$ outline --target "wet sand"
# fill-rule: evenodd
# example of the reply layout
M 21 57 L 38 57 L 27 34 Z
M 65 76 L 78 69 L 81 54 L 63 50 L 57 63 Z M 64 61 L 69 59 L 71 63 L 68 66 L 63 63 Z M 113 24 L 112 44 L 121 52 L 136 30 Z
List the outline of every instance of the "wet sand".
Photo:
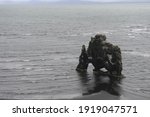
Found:
M 118 96 L 112 95 L 108 93 L 105 91 L 101 91 L 101 92 L 94 94 L 81 97 L 74 98 L 74 100 L 119 100 L 120 98 L 120 96 Z

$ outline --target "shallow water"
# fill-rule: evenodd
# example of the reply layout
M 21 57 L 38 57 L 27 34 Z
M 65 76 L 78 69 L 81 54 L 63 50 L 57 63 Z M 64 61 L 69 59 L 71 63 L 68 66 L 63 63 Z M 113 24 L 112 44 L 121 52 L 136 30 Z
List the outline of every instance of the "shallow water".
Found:
M 121 99 L 150 99 L 150 45 L 149 47 L 150 39 L 150 14 L 149 16 L 150 8 L 150 4 L 115 4 L 83 5 L 46 5 L 43 4 L 39 5 L 0 5 L 0 60 L 0 99 L 71 99 L 79 96 L 88 95 L 104 90 L 113 95 L 117 95 Z M 120 47 L 122 51 L 123 63 L 123 73 L 126 77 L 120 82 L 112 83 L 108 77 L 96 78 L 92 71 L 93 67 L 90 65 L 87 74 L 80 74 L 75 71 L 76 66 L 78 63 L 78 58 L 82 44 L 88 45 L 91 36 L 93 36 L 98 32 L 106 34 L 108 41 Z

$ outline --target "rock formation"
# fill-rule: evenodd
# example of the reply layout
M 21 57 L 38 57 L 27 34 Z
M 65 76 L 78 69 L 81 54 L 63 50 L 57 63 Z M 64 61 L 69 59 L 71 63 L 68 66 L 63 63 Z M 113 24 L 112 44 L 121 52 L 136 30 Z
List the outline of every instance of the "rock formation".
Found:
M 122 69 L 122 62 L 121 51 L 119 47 L 112 44 L 106 41 L 106 36 L 101 34 L 98 34 L 94 36 L 96 37 L 91 37 L 91 42 L 90 40 L 89 45 L 86 51 L 85 45 L 82 46 L 81 54 L 79 58 L 79 63 L 76 69 L 78 71 L 86 71 L 88 67 L 88 64 L 91 63 L 94 67 L 93 71 L 99 71 L 103 68 L 105 68 L 108 72 L 109 74 L 114 75 L 121 75 Z

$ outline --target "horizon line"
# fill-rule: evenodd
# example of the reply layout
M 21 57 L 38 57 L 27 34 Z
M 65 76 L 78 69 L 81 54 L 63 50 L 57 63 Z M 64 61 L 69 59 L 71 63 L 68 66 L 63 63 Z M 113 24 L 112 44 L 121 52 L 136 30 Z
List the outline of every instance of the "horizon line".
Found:
M 0 4 L 9 4 L 24 3 L 53 3 L 51 4 L 56 3 L 65 3 L 63 4 L 67 3 L 70 4 L 68 3 L 72 4 L 70 3 L 75 4 L 79 3 L 77 4 L 82 3 L 92 3 L 90 4 L 94 3 L 92 4 L 96 3 L 100 4 L 103 3 L 107 3 L 105 4 L 110 3 L 150 3 L 150 1 L 117 1 L 111 2 L 97 1 L 81 1 L 83 0 L 79 1 L 39 1 L 41 0 L 35 1 L 30 0 L 28 1 L 0 1 Z

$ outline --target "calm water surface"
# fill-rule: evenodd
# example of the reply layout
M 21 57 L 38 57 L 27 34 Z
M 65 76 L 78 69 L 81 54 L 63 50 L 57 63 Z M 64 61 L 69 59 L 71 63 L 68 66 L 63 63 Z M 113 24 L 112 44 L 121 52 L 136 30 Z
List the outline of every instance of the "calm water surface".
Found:
M 110 4 L 88 5 L 46 5 L 0 5 L 0 99 L 69 99 L 84 95 L 100 92 L 102 90 L 106 91 L 112 95 L 116 95 L 120 99 L 150 99 L 150 24 L 150 4 Z M 122 50 L 123 64 L 123 74 L 127 77 L 119 82 L 110 82 L 108 77 L 97 77 L 92 72 L 92 66 L 90 65 L 87 74 L 80 74 L 75 71 L 76 66 L 78 63 L 78 58 L 82 44 L 88 45 L 91 36 L 94 36 L 97 32 L 104 33 L 107 37 L 107 41 L 119 46 Z

